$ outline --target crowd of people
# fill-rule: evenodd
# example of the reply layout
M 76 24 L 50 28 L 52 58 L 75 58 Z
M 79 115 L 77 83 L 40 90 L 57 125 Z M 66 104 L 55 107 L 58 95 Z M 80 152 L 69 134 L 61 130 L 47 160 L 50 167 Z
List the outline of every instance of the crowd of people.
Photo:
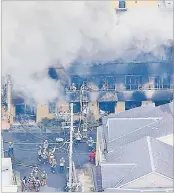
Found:
M 87 86 L 87 83 L 83 83 L 78 90 L 78 87 L 74 84 L 76 83 L 72 83 L 69 87 L 69 88 L 66 89 L 69 90 L 73 91 L 80 90 L 87 90 L 85 91 L 90 90 L 91 86 L 91 85 L 88 84 Z M 101 87 L 100 89 L 104 91 L 108 90 L 108 86 L 107 82 L 104 82 Z
M 35 190 L 33 191 L 38 192 L 40 191 L 40 187 L 46 185 L 47 183 L 47 175 L 45 171 L 40 171 L 38 167 L 38 166 L 35 165 L 35 167 L 33 167 L 32 171 L 29 175 L 27 180 L 27 178 L 25 175 L 23 179 L 22 180 L 22 191 L 24 192 L 29 189 L 30 190 Z M 54 154 L 56 150 L 56 147 L 52 148 L 53 147 L 49 146 L 48 140 L 45 140 L 43 144 L 44 145 L 39 146 L 38 155 L 38 160 L 40 164 L 49 164 L 50 166 L 50 170 L 53 174 L 57 172 L 57 162 L 55 157 Z M 95 149 L 94 145 L 95 143 L 91 136 L 87 141 L 89 154 L 89 160 L 91 163 L 95 163 Z M 79 130 L 78 132 L 74 134 L 75 140 L 75 145 L 79 145 L 82 141 L 82 136 Z M 65 159 L 62 157 L 59 161 L 59 172 L 64 173 L 65 169 Z M 13 156 L 14 152 L 13 151 L 13 143 L 11 142 L 9 142 L 8 152 L 9 156 Z
M 49 147 L 48 141 L 46 139 L 43 144 L 43 148 L 42 146 L 39 147 L 38 156 L 38 161 L 42 164 L 44 164 L 49 163 L 50 165 L 50 169 L 52 173 L 56 173 L 57 169 L 57 163 L 56 159 L 54 155 L 56 148 L 57 147 L 51 148 L 53 147 Z M 59 167 L 60 172 L 63 172 L 64 171 L 65 163 L 65 159 L 62 157 L 59 162 Z
M 47 175 L 45 171 L 41 172 L 37 166 L 36 166 L 34 167 L 33 167 L 32 171 L 29 175 L 28 180 L 26 176 L 25 175 L 23 179 L 22 180 L 22 192 L 28 191 L 26 190 L 29 189 L 30 191 L 35 190 L 35 192 L 39 192 L 40 191 L 40 187 L 46 185 L 47 183 Z

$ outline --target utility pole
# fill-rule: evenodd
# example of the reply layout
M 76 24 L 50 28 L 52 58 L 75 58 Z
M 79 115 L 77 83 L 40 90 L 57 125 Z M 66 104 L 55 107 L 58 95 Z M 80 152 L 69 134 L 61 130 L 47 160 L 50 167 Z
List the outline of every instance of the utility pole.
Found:
M 8 119 L 10 122 L 11 112 L 11 82 L 9 74 L 7 77 L 7 98 L 8 112 Z
M 83 82 L 83 84 L 80 90 L 80 102 L 81 108 L 80 119 L 80 123 L 83 119 L 83 124 L 81 130 L 82 128 L 82 135 L 83 139 L 86 139 L 87 138 L 88 122 L 87 118 L 88 114 L 88 104 L 89 100 L 88 102 L 87 88 L 86 88 L 87 86 L 85 82 Z
M 73 159 L 72 161 L 73 147 L 72 149 L 73 145 L 73 103 L 70 104 L 71 115 L 71 119 L 70 132 L 70 136 L 69 151 L 69 192 L 73 192 L 71 191 L 72 187 L 72 183 L 73 175 L 72 177 L 73 173 Z

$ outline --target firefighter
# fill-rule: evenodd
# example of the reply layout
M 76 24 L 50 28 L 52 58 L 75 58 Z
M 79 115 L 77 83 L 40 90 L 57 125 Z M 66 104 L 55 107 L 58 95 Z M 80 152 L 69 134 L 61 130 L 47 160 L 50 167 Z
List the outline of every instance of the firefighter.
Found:
M 74 91 L 78 90 L 77 89 L 75 85 L 75 83 L 72 83 L 71 89 Z
M 93 148 L 92 153 L 94 153 L 94 157 L 93 162 L 95 163 L 96 150 L 94 149 Z
M 46 149 L 44 149 L 42 155 L 41 154 L 43 164 L 47 164 L 46 163 L 48 159 L 48 154 Z
M 42 160 L 42 148 L 43 147 L 39 146 L 38 157 L 38 161 L 41 162 Z
M 61 173 L 63 173 L 65 168 L 65 159 L 62 157 L 60 160 L 59 168 Z
M 54 154 L 52 152 L 49 157 L 49 163 L 51 164 L 53 162 L 54 158 Z
M 52 160 L 53 162 L 54 157 L 54 153 L 56 149 L 56 147 L 53 148 L 55 149 L 50 148 L 49 153 L 49 162 L 51 165 Z
M 69 88 L 71 90 L 73 90 L 73 84 L 71 84 Z
M 106 82 L 105 82 L 102 87 L 102 90 L 107 90 L 108 86 Z
M 35 179 L 33 175 L 33 174 L 32 172 L 29 176 L 28 181 L 30 191 L 31 190 L 35 187 L 34 186 Z
M 75 135 L 75 142 L 77 145 L 81 142 L 82 136 L 79 130 Z
M 49 145 L 47 140 L 45 140 L 43 144 L 43 148 L 47 150 Z
M 41 172 L 41 185 L 43 186 L 47 184 L 46 182 L 47 178 L 47 175 L 45 171 L 44 170 L 42 174 Z
M 40 188 L 41 184 L 39 179 L 38 178 L 37 176 L 34 184 L 35 190 L 37 192 L 41 191 L 40 190 Z
M 94 140 L 93 140 L 91 136 L 87 142 L 88 144 L 88 150 L 90 153 L 93 149 Z
M 53 159 L 52 163 L 51 164 L 51 172 L 53 173 L 57 172 L 56 171 L 57 164 L 56 159 Z
M 95 161 L 95 153 L 94 152 L 90 152 L 89 155 L 89 161 L 92 163 L 96 162 Z
M 8 148 L 8 153 L 9 157 L 14 155 L 13 147 L 13 143 L 11 142 L 9 142 L 8 145 L 9 145 Z
M 27 189 L 27 179 L 25 175 L 24 178 L 22 180 L 22 192 L 25 192 Z
M 85 90 L 85 85 L 84 82 L 81 86 L 81 90 Z
M 56 147 L 53 148 L 53 150 L 50 146 L 48 154 L 50 157 L 50 155 L 55 153 Z
M 35 166 L 32 171 L 33 175 L 35 178 L 38 177 L 39 168 L 36 166 Z

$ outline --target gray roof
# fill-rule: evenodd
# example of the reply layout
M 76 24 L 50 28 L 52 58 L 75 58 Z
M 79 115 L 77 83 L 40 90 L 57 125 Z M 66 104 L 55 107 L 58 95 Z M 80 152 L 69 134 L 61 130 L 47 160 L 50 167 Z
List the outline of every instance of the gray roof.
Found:
M 108 118 L 128 118 L 145 117 L 152 117 L 150 116 L 157 117 L 164 117 L 168 116 L 173 117 L 174 115 L 173 104 L 174 106 L 173 101 L 170 103 L 169 103 L 159 106 L 155 107 L 151 105 L 143 106 L 131 109 L 124 112 L 123 112 L 116 114 L 112 114 L 103 118 L 103 124 L 106 125 Z
M 167 144 L 159 141 L 152 138 L 150 138 L 151 144 L 152 154 L 154 167 L 154 171 L 158 172 L 158 173 L 163 175 L 169 178 L 174 179 L 174 173 L 173 171 L 174 167 L 173 165 L 174 161 L 173 150 L 173 146 Z
M 109 163 L 102 163 L 101 166 L 102 179 L 102 188 L 104 189 L 109 188 L 113 188 L 117 187 L 117 185 L 126 175 L 132 171 L 136 165 L 134 164 L 125 164 Z
M 159 192 L 164 193 L 169 192 L 173 192 L 173 188 L 167 189 L 169 188 L 141 188 L 127 189 L 117 188 L 119 189 L 115 188 L 108 188 L 103 191 L 108 192 L 113 192 L 126 193 L 126 192 L 130 193 L 141 192 L 146 192 L 144 191 L 148 192 L 153 193 L 151 192 L 156 193 L 161 193 Z
M 109 119 L 108 122 L 107 129 L 105 130 L 107 133 L 107 139 L 106 137 L 107 142 L 110 142 L 117 139 L 125 136 L 130 133 L 137 131 L 135 130 L 140 130 L 147 126 L 154 125 L 158 120 L 157 118 L 153 119 L 154 118 L 146 118 L 148 119 L 140 118 L 116 118 L 114 119 Z
M 100 135 L 101 139 L 100 137 L 100 145 L 102 141 L 105 141 L 105 146 L 107 150 L 107 151 L 111 151 L 117 148 L 118 147 L 123 146 L 129 143 L 133 142 L 146 136 L 150 136 L 156 138 L 158 138 L 172 134 L 173 134 L 173 118 L 169 116 L 164 117 L 166 118 L 155 119 L 151 118 L 145 119 L 141 118 L 129 119 L 131 118 L 125 119 L 119 119 L 111 120 L 111 125 L 108 129 L 106 126 L 103 126 L 103 135 Z
M 173 147 L 160 141 L 150 137 L 145 137 L 141 139 L 129 144 L 122 147 L 118 148 L 114 151 L 107 154 L 107 163 L 101 164 L 102 178 L 104 188 L 115 188 L 125 184 L 141 177 L 147 174 L 152 172 L 156 172 L 165 176 L 169 178 L 173 179 Z M 127 164 L 133 164 L 131 165 L 125 165 Z M 116 173 L 118 175 L 112 175 Z

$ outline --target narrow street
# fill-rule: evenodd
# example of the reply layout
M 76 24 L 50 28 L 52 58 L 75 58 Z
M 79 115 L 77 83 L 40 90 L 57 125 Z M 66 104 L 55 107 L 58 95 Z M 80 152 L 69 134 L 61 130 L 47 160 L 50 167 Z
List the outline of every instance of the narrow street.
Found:
M 7 151 L 8 149 L 8 142 L 11 141 L 15 144 L 14 147 L 14 159 L 12 159 L 14 172 L 15 171 L 20 172 L 20 176 L 21 180 L 24 176 L 28 177 L 32 169 L 31 165 L 39 164 L 37 160 L 38 156 L 38 144 L 41 143 L 41 145 L 46 138 L 51 144 L 54 140 L 55 142 L 56 137 L 60 137 L 61 133 L 50 133 L 46 135 L 38 133 L 17 133 L 5 131 L 6 132 L 2 132 L 4 143 L 4 150 Z M 50 168 L 51 170 L 49 163 L 45 164 L 42 164 L 38 166 L 41 171 L 46 171 L 46 172 L 48 176 L 47 182 L 47 186 L 41 187 L 41 191 L 45 191 L 45 192 L 49 191 L 53 192 L 53 190 L 59 192 L 65 191 L 64 190 L 65 185 L 66 187 L 66 174 L 64 173 L 59 173 L 59 171 L 58 170 L 55 174 L 51 173 Z M 82 143 L 78 146 L 73 145 L 73 159 L 75 163 L 76 168 L 78 169 L 82 169 L 86 163 L 88 163 L 89 158 L 88 157 L 88 147 L 86 143 Z M 66 162 L 66 166 L 68 166 L 68 144 L 66 144 L 60 149 L 57 148 L 56 152 L 55 150 L 55 157 L 57 161 L 58 165 L 59 164 L 59 160 L 63 157 L 64 157 Z M 5 153 L 5 157 L 7 157 L 7 153 Z

